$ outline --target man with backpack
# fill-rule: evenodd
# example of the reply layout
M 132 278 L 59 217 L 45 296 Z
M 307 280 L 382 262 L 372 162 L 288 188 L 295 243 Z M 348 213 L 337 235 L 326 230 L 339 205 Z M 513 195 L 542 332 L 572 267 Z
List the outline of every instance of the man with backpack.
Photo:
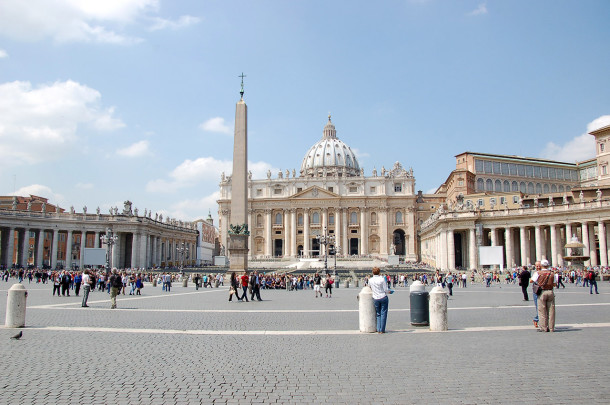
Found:
M 596 273 L 592 267 L 588 272 L 587 276 L 590 288 L 590 294 L 593 294 L 593 287 L 595 287 L 595 293 L 599 295 L 598 290 L 596 279 Z
M 113 269 L 109 281 L 110 291 L 111 305 L 111 309 L 117 309 L 116 298 L 123 286 L 122 279 L 121 275 L 118 273 L 117 269 Z

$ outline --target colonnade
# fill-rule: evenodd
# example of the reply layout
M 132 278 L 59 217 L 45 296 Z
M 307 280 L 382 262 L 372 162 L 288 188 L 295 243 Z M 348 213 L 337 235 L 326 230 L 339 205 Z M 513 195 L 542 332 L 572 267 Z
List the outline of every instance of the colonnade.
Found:
M 566 253 L 564 249 L 565 244 L 571 241 L 573 235 L 577 236 L 578 240 L 584 244 L 584 254 L 591 257 L 584 265 L 599 266 L 608 266 L 608 258 L 610 254 L 610 247 L 607 242 L 610 238 L 610 229 L 603 220 L 592 221 L 585 220 L 549 223 L 519 224 L 504 226 L 490 224 L 461 226 L 457 224 L 447 224 L 446 228 L 441 228 L 434 238 L 436 257 L 436 267 L 453 270 L 458 267 L 471 269 L 478 268 L 478 246 L 503 246 L 505 266 L 510 268 L 518 266 L 532 265 L 536 261 L 547 259 L 552 266 L 563 266 Z M 460 243 L 456 245 L 456 238 L 460 238 Z

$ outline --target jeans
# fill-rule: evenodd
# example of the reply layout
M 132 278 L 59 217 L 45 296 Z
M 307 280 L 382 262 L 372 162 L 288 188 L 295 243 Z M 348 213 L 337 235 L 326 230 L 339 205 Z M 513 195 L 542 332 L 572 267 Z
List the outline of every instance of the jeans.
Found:
M 242 298 L 239 300 L 241 300 L 245 299 L 247 303 L 248 301 L 247 294 L 248 286 L 242 286 L 243 291 Z
M 598 291 L 597 284 L 596 280 L 590 280 L 589 282 L 590 290 L 590 294 L 594 293 L 593 292 L 593 286 L 595 289 L 595 293 L 598 294 Z
M 377 332 L 385 333 L 385 329 L 386 325 L 389 300 L 387 296 L 378 300 L 376 299 L 374 300 L 374 304 L 376 312 L 377 328 Z
M 89 284 L 85 284 L 83 288 L 83 295 L 82 306 L 86 306 L 88 298 L 91 288 Z
M 535 293 L 533 293 L 533 299 L 535 303 L 535 310 L 536 310 L 534 319 L 533 320 L 537 322 L 539 322 L 538 307 L 538 295 Z

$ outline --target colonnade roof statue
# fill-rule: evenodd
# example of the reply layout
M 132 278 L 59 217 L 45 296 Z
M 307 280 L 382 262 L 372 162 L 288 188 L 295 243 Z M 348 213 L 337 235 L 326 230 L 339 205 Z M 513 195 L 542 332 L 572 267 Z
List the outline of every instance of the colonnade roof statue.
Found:
M 306 177 L 320 177 L 337 174 L 343 177 L 361 176 L 361 170 L 356 156 L 349 146 L 336 137 L 336 130 L 329 114 L 327 123 L 323 131 L 323 135 L 322 139 L 312 146 L 306 154 L 303 160 L 300 171 L 300 175 Z

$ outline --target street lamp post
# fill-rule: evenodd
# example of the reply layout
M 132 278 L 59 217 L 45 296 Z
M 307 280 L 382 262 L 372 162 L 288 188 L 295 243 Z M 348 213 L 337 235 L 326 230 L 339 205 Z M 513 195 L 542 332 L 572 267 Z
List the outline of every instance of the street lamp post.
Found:
M 106 273 L 108 277 L 110 273 L 110 259 L 112 254 L 113 246 L 118 242 L 118 236 L 114 234 L 112 230 L 108 228 L 105 234 L 100 236 L 101 243 L 106 244 L 107 251 L 106 254 Z
M 185 255 L 186 254 L 188 253 L 189 249 L 185 244 L 184 242 L 176 248 L 182 259 L 181 261 L 182 263 L 182 267 L 184 267 L 184 263 Z
M 325 227 L 322 235 L 317 235 L 316 238 L 320 244 L 324 246 L 325 247 L 324 252 L 325 250 L 324 266 L 325 272 L 327 275 L 329 274 L 328 269 L 328 265 L 327 261 L 328 257 L 328 245 L 334 245 L 335 239 L 334 235 L 329 235 L 328 236 L 327 231 Z M 335 259 L 336 261 L 336 257 L 335 255 Z M 336 270 L 336 266 L 335 264 L 335 268 Z

